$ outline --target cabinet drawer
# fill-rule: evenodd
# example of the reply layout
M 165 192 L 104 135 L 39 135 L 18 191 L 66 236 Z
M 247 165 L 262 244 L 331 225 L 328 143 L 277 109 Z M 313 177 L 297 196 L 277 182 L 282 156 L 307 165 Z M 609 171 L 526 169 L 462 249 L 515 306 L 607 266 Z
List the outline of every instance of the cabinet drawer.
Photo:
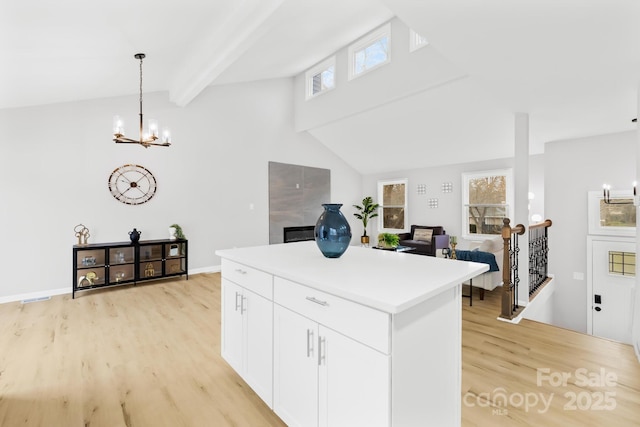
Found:
M 389 339 L 390 335 L 390 321 L 389 314 L 303 285 L 278 277 L 274 277 L 274 302 L 339 332 L 351 338 L 374 348 L 386 354 L 390 353 Z
M 222 259 L 222 275 L 225 279 L 229 280 L 270 300 L 273 300 L 273 277 L 272 275 L 245 265 L 231 261 L 226 259 Z

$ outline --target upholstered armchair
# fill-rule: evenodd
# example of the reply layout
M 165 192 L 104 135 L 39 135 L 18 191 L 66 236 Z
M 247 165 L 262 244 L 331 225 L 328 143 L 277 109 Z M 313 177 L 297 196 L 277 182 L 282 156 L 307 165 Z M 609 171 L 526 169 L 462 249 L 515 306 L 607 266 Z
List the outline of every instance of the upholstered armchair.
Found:
M 449 247 L 449 238 L 442 226 L 431 226 L 411 225 L 411 231 L 408 233 L 402 233 L 398 234 L 400 240 L 399 245 L 415 248 L 415 250 L 408 253 L 411 253 L 430 256 L 436 256 L 436 251 Z

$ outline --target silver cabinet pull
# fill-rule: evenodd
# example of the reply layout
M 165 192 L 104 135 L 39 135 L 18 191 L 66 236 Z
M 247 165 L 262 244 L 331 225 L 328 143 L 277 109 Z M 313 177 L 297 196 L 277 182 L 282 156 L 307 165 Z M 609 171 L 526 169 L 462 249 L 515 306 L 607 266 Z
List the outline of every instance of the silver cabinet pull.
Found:
M 237 310 L 242 308 L 241 307 L 242 302 L 239 303 L 239 297 L 242 298 L 242 296 L 240 293 L 236 292 L 235 293 L 235 311 L 239 311 Z
M 307 329 L 307 358 L 312 357 L 313 349 L 313 334 L 314 336 L 313 330 L 309 329 Z
M 324 362 L 326 358 L 326 339 L 323 337 L 319 336 L 318 339 L 318 366 L 321 366 Z M 323 349 L 324 346 L 324 351 Z
M 329 305 L 327 301 L 325 301 L 319 300 L 314 297 L 308 297 L 310 296 L 306 297 L 306 300 L 310 301 L 323 306 L 327 306 Z
M 243 270 L 239 268 L 235 269 L 236 272 L 243 275 L 247 274 L 247 271 Z
M 245 304 L 247 300 L 247 298 L 241 295 L 241 299 L 240 310 L 241 315 L 243 315 L 246 310 L 246 306 Z

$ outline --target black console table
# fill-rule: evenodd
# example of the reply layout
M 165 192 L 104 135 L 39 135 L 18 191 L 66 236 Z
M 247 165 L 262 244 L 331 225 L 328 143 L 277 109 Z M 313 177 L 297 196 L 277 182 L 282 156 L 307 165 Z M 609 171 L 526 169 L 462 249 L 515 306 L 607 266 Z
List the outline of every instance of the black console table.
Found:
M 76 292 L 104 287 L 131 284 L 144 281 L 169 277 L 185 275 L 188 281 L 188 240 L 182 239 L 171 240 L 167 239 L 142 241 L 135 244 L 126 242 L 80 245 L 73 245 L 73 278 L 72 299 Z

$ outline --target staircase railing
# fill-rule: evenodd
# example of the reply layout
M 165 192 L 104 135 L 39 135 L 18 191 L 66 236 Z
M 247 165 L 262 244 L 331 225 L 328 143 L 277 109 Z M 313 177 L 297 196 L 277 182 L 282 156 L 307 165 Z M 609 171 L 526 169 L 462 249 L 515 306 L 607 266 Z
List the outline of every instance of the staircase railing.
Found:
M 500 317 L 510 320 L 517 316 L 522 308 L 518 303 L 518 285 L 520 281 L 518 267 L 518 255 L 520 250 L 518 244 L 518 236 L 525 234 L 525 225 L 519 224 L 511 228 L 509 218 L 503 219 L 502 235 L 504 248 L 503 253 L 503 275 L 502 298 L 501 312 Z
M 548 219 L 543 222 L 529 226 L 529 300 L 533 299 L 538 291 L 547 283 L 551 280 L 548 276 L 548 253 L 549 249 L 548 240 L 548 228 L 552 225 L 552 221 Z

